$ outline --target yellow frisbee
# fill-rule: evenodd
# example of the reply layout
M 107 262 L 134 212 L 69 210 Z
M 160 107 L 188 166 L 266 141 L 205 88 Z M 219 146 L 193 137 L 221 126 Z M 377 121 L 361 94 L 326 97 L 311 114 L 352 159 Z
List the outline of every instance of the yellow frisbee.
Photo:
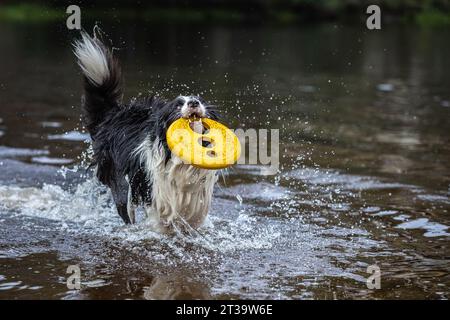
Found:
M 208 118 L 194 119 L 190 119 L 180 118 L 172 123 L 168 129 L 166 135 L 166 139 L 170 150 L 187 164 L 206 169 L 221 169 L 236 163 L 241 153 L 241 145 L 236 135 L 228 128 L 222 124 Z

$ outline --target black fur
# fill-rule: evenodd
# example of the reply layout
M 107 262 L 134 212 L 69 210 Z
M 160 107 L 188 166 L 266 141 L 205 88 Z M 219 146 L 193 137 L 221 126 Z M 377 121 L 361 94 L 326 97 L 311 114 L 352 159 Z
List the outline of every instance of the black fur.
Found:
M 152 188 L 151 182 L 148 178 L 145 166 L 134 152 L 145 139 L 149 139 L 152 143 L 158 139 L 164 149 L 166 162 L 170 159 L 171 154 L 166 141 L 166 131 L 172 122 L 181 117 L 180 108 L 184 102 L 179 97 L 169 102 L 156 97 L 148 97 L 137 100 L 127 105 L 121 103 L 122 90 L 121 85 L 121 73 L 119 65 L 109 49 L 104 46 L 99 40 L 90 39 L 97 42 L 107 58 L 109 75 L 101 85 L 97 85 L 84 76 L 83 123 L 92 137 L 93 151 L 93 163 L 97 168 L 97 178 L 104 184 L 110 187 L 119 214 L 125 223 L 132 223 L 127 211 L 128 195 L 128 187 L 127 176 L 131 185 L 133 205 L 150 204 Z M 218 119 L 218 115 L 214 107 L 208 104 L 199 97 L 195 97 L 206 107 L 206 117 L 213 119 Z
M 102 42 L 96 39 L 92 39 L 101 49 L 106 57 L 109 68 L 109 72 L 108 76 L 101 85 L 96 85 L 89 80 L 85 75 L 84 78 L 84 89 L 85 93 L 83 99 L 84 115 L 83 113 L 84 125 L 91 134 L 95 134 L 97 128 L 102 121 L 105 114 L 112 109 L 115 109 L 119 107 L 122 99 L 121 74 L 121 69 L 119 63 L 110 50 L 106 48 Z

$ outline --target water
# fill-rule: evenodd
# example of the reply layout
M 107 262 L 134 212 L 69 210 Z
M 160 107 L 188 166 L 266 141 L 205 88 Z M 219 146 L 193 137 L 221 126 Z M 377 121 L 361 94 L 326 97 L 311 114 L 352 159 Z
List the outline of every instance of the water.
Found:
M 161 299 L 206 298 L 345 299 L 414 298 L 449 299 L 449 287 L 450 131 L 449 29 L 419 29 L 388 26 L 379 32 L 369 32 L 357 27 L 326 25 L 295 27 L 141 26 L 118 21 L 104 25 L 123 59 L 127 100 L 152 91 L 169 98 L 179 94 L 199 93 L 221 107 L 227 123 L 232 128 L 277 128 L 281 130 L 280 173 L 274 176 L 264 176 L 259 166 L 236 166 L 229 170 L 216 189 L 209 218 L 199 235 L 190 237 L 171 237 L 150 232 L 140 211 L 137 225 L 124 226 L 115 211 L 109 192 L 95 181 L 86 167 L 86 152 L 89 142 L 79 123 L 80 79 L 69 45 L 71 37 L 61 24 L 1 24 L 0 29 L 0 219 L 0 298 L 104 299 L 109 298 Z M 79 265 L 82 273 L 82 290 L 69 290 L 66 285 L 68 265 Z M 366 284 L 370 264 L 381 268 L 381 290 L 368 289 Z

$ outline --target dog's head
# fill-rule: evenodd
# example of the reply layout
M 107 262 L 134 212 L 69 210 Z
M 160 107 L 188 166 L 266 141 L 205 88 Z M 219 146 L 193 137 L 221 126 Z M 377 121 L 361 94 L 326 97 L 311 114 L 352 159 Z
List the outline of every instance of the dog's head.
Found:
M 219 120 L 219 114 L 216 107 L 208 103 L 202 98 L 198 96 L 180 96 L 169 102 L 165 102 L 159 109 L 156 126 L 157 128 L 157 134 L 159 138 L 166 150 L 166 161 L 169 157 L 170 152 L 166 142 L 165 134 L 170 125 L 175 121 L 181 118 L 191 119 L 208 118 L 214 120 Z
M 171 123 L 180 118 L 209 118 L 214 120 L 218 120 L 219 116 L 216 107 L 208 103 L 202 98 L 198 96 L 179 96 L 171 101 L 166 103 L 160 111 L 160 118 L 165 122 L 167 129 L 171 124 Z

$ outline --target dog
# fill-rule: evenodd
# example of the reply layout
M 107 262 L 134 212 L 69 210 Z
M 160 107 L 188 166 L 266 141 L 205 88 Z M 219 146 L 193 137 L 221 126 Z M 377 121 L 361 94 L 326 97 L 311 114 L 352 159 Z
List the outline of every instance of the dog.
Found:
M 109 187 L 119 215 L 127 225 L 135 222 L 135 211 L 138 206 L 143 206 L 146 215 L 158 231 L 165 232 L 175 231 L 183 227 L 197 229 L 204 221 L 210 208 L 214 186 L 217 180 L 217 171 L 198 168 L 184 163 L 169 150 L 166 138 L 166 130 L 178 118 L 208 118 L 219 121 L 218 109 L 198 96 L 179 96 L 170 101 L 153 96 L 136 99 L 127 104 L 122 102 L 122 77 L 119 62 L 109 47 L 105 45 L 95 31 L 92 37 L 82 30 L 80 38 L 74 42 L 74 52 L 83 75 L 84 89 L 82 100 L 82 123 L 91 136 L 93 151 L 92 164 L 96 170 L 96 176 L 100 182 Z

